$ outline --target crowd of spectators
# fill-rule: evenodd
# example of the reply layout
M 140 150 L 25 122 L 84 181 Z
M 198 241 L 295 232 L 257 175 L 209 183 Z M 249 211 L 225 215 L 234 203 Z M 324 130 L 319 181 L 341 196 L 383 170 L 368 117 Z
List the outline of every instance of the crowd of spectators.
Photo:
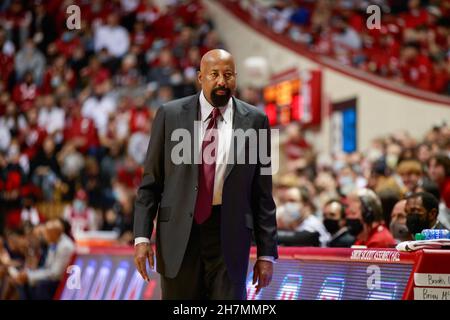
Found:
M 450 3 L 445 0 L 368 0 L 361 1 L 347 0 L 284 0 L 280 1 L 240 0 L 239 5 L 251 13 L 252 17 L 267 26 L 279 36 L 287 37 L 300 47 L 305 48 L 315 54 L 330 56 L 340 63 L 358 68 L 385 78 L 389 78 L 407 85 L 445 95 L 450 95 Z M 379 26 L 373 10 L 367 12 L 368 5 L 378 5 L 380 15 Z
M 157 108 L 166 101 L 194 93 L 198 90 L 196 76 L 201 56 L 210 49 L 223 47 L 213 24 L 199 1 L 176 1 L 164 8 L 156 7 L 151 0 L 33 1 L 7 0 L 0 6 L 0 298 L 24 298 L 47 297 L 55 290 L 56 280 L 62 273 L 60 266 L 66 263 L 79 233 L 90 230 L 115 232 L 120 243 L 132 244 L 133 208 L 135 193 L 140 182 L 153 116 Z M 423 210 L 428 222 L 421 227 L 450 227 L 450 128 L 446 125 L 433 127 L 422 141 L 417 141 L 404 131 L 374 140 L 368 151 L 328 156 L 317 153 L 304 137 L 301 126 L 294 123 L 283 129 L 280 150 L 280 173 L 274 176 L 274 192 L 281 245 L 347 247 L 354 244 L 372 247 L 388 247 L 413 236 L 406 223 L 408 214 Z M 65 27 L 66 9 L 69 2 L 79 4 L 82 13 L 81 30 L 69 30 Z M 245 88 L 237 94 L 245 101 L 262 107 L 262 93 L 252 88 Z M 360 198 L 375 212 L 372 220 L 367 220 Z M 439 213 L 434 212 L 427 193 L 440 200 Z M 58 210 L 54 215 L 45 210 L 45 204 L 57 205 Z M 318 1 L 314 7 L 310 0 L 310 7 L 333 8 L 325 1 Z M 421 199 L 415 208 L 410 202 L 417 197 Z M 370 64 L 367 56 L 359 62 Z
M 201 56 L 210 49 L 223 47 L 210 19 L 199 1 L 167 1 L 165 6 L 159 7 L 151 0 L 82 0 L 74 1 L 56 0 L 40 1 L 5 0 L 0 3 L 0 288 L 1 298 L 48 298 L 55 289 L 55 282 L 65 271 L 57 269 L 58 263 L 67 264 L 75 242 L 84 233 L 92 231 L 114 233 L 119 244 L 132 244 L 133 208 L 136 191 L 142 176 L 142 168 L 150 136 L 152 120 L 157 108 L 165 102 L 194 93 L 198 90 L 197 75 Z M 65 25 L 69 15 L 66 10 L 69 5 L 77 5 L 80 9 L 80 28 L 70 29 Z M 58 257 L 58 250 L 65 251 L 64 255 Z M 63 224 L 65 233 L 60 233 Z
M 274 193 L 277 206 L 277 218 L 281 244 L 299 246 L 304 245 L 340 247 L 349 247 L 353 245 L 363 245 L 367 247 L 393 247 L 401 241 L 413 240 L 416 233 L 420 233 L 424 229 L 450 229 L 450 126 L 446 124 L 433 127 L 422 140 L 413 139 L 408 132 L 400 131 L 388 136 L 375 139 L 367 150 L 350 153 L 340 153 L 329 155 L 315 152 L 313 147 L 305 141 L 300 124 L 292 123 L 288 127 L 280 145 L 281 155 L 280 163 L 286 163 L 274 178 Z M 420 198 L 420 206 L 414 206 L 414 200 Z
M 76 222 L 73 230 L 85 229 L 116 230 L 125 244 L 131 240 L 132 218 L 134 195 L 141 179 L 142 169 L 151 129 L 151 122 L 156 109 L 164 102 L 197 92 L 197 72 L 201 56 L 210 49 L 223 47 L 209 17 L 199 1 L 168 2 L 166 7 L 158 7 L 151 0 L 37 1 L 7 0 L 0 7 L 0 156 L 1 230 L 18 228 L 25 220 L 38 225 L 49 214 L 38 209 L 42 202 L 66 204 L 56 213 Z M 73 4 L 80 6 L 81 29 L 69 30 L 66 26 L 66 7 Z

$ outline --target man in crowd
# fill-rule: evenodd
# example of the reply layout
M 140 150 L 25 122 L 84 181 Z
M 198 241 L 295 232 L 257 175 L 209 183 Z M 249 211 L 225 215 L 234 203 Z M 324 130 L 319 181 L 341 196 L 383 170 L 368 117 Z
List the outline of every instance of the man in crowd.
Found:
M 323 212 L 323 223 L 325 227 L 330 234 L 331 238 L 327 245 L 329 247 L 351 247 L 355 241 L 355 237 L 351 235 L 346 225 L 345 216 L 345 206 L 341 201 L 336 199 L 332 199 L 327 202 L 324 207 Z
M 396 241 L 398 242 L 410 240 L 410 234 L 406 225 L 406 214 L 405 210 L 406 200 L 402 199 L 396 203 L 391 213 L 391 221 L 389 227 L 391 233 Z
M 427 192 L 419 192 L 411 195 L 406 199 L 405 211 L 406 213 L 406 224 L 411 235 L 414 237 L 416 233 L 421 233 L 425 229 L 446 229 L 437 219 L 438 212 L 439 208 L 439 201 L 431 194 Z
M 52 299 L 56 291 L 58 285 L 75 250 L 75 244 L 64 232 L 64 227 L 63 222 L 59 219 L 55 219 L 47 222 L 45 226 L 44 236 L 48 246 L 48 250 L 45 262 L 43 266 L 37 269 L 26 269 L 19 272 L 14 279 L 14 282 L 20 285 L 30 284 L 31 289 L 30 295 L 33 300 Z

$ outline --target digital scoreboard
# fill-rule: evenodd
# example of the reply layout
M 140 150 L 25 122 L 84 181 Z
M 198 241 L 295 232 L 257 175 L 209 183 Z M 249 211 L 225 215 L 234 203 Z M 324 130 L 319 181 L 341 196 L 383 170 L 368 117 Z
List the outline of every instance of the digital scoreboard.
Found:
M 291 122 L 299 122 L 305 126 L 316 125 L 320 124 L 321 118 L 321 71 L 305 71 L 299 72 L 296 68 L 282 73 L 273 77 L 269 85 L 264 88 L 264 95 L 265 111 L 268 117 L 271 126 L 276 126 L 285 125 Z

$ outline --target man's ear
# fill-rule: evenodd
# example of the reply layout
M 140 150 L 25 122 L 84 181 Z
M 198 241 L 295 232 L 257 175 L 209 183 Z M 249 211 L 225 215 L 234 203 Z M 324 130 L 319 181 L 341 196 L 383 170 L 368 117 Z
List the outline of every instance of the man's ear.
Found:
M 202 84 L 202 75 L 201 71 L 197 71 L 197 77 L 199 84 Z

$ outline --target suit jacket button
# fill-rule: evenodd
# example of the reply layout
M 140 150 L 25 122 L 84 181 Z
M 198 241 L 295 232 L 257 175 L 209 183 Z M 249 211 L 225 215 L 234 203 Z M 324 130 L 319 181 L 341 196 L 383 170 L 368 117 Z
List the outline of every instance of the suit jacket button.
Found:
M 189 213 L 190 217 L 193 217 L 193 213 L 191 212 Z
M 195 186 L 194 190 L 195 188 L 195 191 L 198 191 L 198 186 Z

